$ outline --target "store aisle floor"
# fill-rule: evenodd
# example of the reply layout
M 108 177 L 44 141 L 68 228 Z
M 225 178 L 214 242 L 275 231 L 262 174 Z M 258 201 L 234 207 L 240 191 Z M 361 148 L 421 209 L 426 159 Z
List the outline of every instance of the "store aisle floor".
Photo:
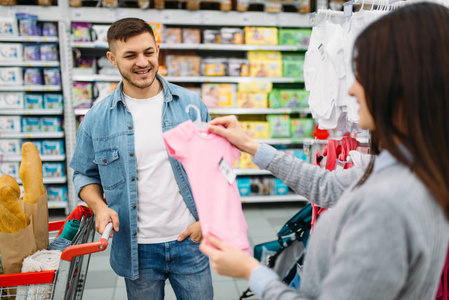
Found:
M 275 239 L 276 233 L 288 219 L 296 213 L 304 204 L 302 203 L 289 203 L 271 204 L 244 204 L 244 212 L 248 225 L 248 235 L 250 243 L 252 247 L 256 244 Z M 113 272 L 109 263 L 110 247 L 106 251 L 92 254 L 88 272 L 87 280 L 84 292 L 83 299 L 88 300 L 95 300 L 100 299 L 109 300 L 126 300 L 126 290 L 124 280 Z M 218 275 L 212 269 L 212 276 L 215 296 L 213 300 L 236 300 L 247 287 L 247 280 L 238 280 Z M 166 300 L 177 300 L 170 285 L 167 280 L 165 288 Z M 257 300 L 256 296 L 249 299 Z M 96 240 L 100 237 L 96 235 Z

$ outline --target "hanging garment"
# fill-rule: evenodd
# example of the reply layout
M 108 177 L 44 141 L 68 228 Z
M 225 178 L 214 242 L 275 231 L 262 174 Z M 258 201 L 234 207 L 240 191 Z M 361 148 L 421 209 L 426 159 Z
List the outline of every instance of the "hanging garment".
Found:
M 240 196 L 234 175 L 231 169 L 241 153 L 224 138 L 214 134 L 209 134 L 204 130 L 200 130 L 189 120 L 164 133 L 163 137 L 170 155 L 181 162 L 188 176 L 198 213 L 203 235 L 210 233 L 225 242 L 239 249 L 251 254 L 251 250 L 246 233 L 247 225 L 243 214 Z

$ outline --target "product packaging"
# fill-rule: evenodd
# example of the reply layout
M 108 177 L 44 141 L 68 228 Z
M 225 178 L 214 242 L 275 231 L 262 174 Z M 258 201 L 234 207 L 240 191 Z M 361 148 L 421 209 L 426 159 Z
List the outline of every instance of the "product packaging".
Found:
M 18 67 L 0 67 L 0 85 L 22 85 L 23 83 L 23 72 L 22 68 Z
M 33 140 L 29 142 L 33 143 L 37 150 L 39 154 L 42 154 L 42 145 L 40 140 Z M 27 142 L 29 141 L 22 141 L 21 143 L 21 147 Z
M 237 95 L 237 107 L 240 108 L 267 108 L 267 94 L 265 93 L 244 93 L 238 92 Z
M 19 23 L 19 32 L 21 36 L 36 36 L 40 35 L 40 28 L 39 28 L 37 23 L 38 17 L 35 15 L 28 14 L 24 13 L 18 13 L 17 12 L 16 17 Z
M 271 92 L 272 88 L 272 83 L 270 82 L 254 81 L 250 81 L 248 82 L 239 82 L 238 85 L 238 91 L 241 92 L 247 92 L 252 93 L 250 92 L 259 93 L 267 93 Z
M 282 77 L 282 56 L 281 52 L 275 51 L 248 51 L 248 57 L 250 64 L 250 77 Z
M 245 77 L 249 76 L 249 60 L 245 59 L 231 58 L 228 61 L 228 70 L 227 75 L 232 76 L 241 76 Z
M 0 116 L 0 131 L 13 132 L 20 132 L 21 130 L 21 117 L 19 116 Z
M 201 74 L 204 76 L 226 76 L 227 72 L 227 59 L 223 58 L 206 58 L 201 61 Z
M 44 107 L 43 95 L 41 94 L 25 94 L 24 99 L 24 105 L 25 109 L 43 109 Z
M 163 30 L 162 23 L 148 23 L 152 29 L 155 37 L 155 42 L 158 44 L 163 42 Z
M 44 83 L 44 81 L 42 71 L 40 68 L 26 68 L 24 74 L 24 84 L 27 85 L 43 85 Z
M 194 55 L 168 55 L 166 59 L 167 70 L 168 76 L 200 76 L 200 71 L 201 57 Z
M 18 36 L 19 34 L 18 28 L 17 25 L 17 20 L 14 18 L 0 18 L 0 36 Z
M 239 28 L 221 28 L 220 31 L 221 39 L 221 43 L 224 44 L 244 44 L 244 33 L 243 29 Z
M 267 120 L 269 124 L 270 132 L 269 134 L 270 138 L 286 138 L 290 137 L 290 116 L 288 115 L 267 115 Z
M 283 181 L 277 178 L 272 178 L 274 179 L 273 194 L 276 195 L 286 195 L 289 193 L 289 189 L 287 185 L 285 185 Z
M 64 166 L 64 164 L 62 163 L 44 163 L 42 164 L 43 174 L 43 178 L 61 178 L 65 177 Z
M 42 154 L 45 155 L 61 155 L 65 154 L 64 148 L 64 144 L 63 140 L 44 140 L 40 143 L 42 143 Z
M 251 183 L 251 195 L 259 196 L 260 195 L 270 195 L 274 192 L 272 192 L 273 178 L 265 176 L 258 176 L 256 177 L 250 177 Z
M 236 99 L 236 84 L 216 84 L 206 83 L 202 85 L 202 98 L 204 102 L 208 108 L 227 107 L 235 107 Z
M 94 102 L 95 103 L 102 100 L 114 91 L 117 87 L 118 83 L 116 82 L 95 82 L 93 87 L 96 92 L 97 96 Z
M 314 130 L 315 124 L 314 120 L 310 118 L 292 118 L 290 127 L 291 133 L 291 137 L 300 138 L 312 138 Z
M 72 22 L 71 28 L 72 34 L 72 38 L 73 42 L 90 42 L 91 40 L 91 29 L 92 25 L 91 23 L 81 22 Z
M 21 141 L 17 139 L 1 139 L 0 142 L 0 153 L 3 155 L 7 154 L 10 155 L 20 155 L 21 149 Z
M 44 77 L 45 85 L 61 85 L 61 78 L 60 69 L 58 68 L 44 68 L 43 73 L 44 73 Z
M 4 163 L 0 163 L 0 176 L 4 175 L 8 175 L 14 177 L 15 179 L 19 178 L 19 163 L 17 162 L 7 162 L 9 163 L 2 162 Z
M 265 139 L 269 138 L 269 123 L 267 122 L 253 121 L 243 121 L 239 122 L 242 128 L 247 135 L 254 139 Z
M 82 82 L 74 82 L 73 84 L 72 95 L 72 105 L 74 109 L 81 108 L 90 108 L 92 105 L 92 83 Z
M 182 31 L 182 39 L 183 43 L 190 44 L 197 44 L 201 43 L 201 30 L 197 28 L 183 28 Z
M 0 45 L 0 61 L 14 62 L 18 62 L 22 61 L 23 55 L 23 45 L 19 43 L 3 43 L 1 44 Z
M 40 46 L 40 59 L 43 61 L 58 61 L 58 45 L 55 43 L 42 43 Z
M 242 151 L 241 156 L 239 159 L 239 168 L 242 169 L 256 169 L 258 168 L 252 160 L 252 156 L 247 153 L 243 152 Z
M 40 45 L 37 43 L 25 43 L 23 46 L 24 50 L 23 57 L 24 61 L 39 61 L 41 60 Z
M 278 29 L 276 28 L 262 27 L 246 27 L 244 28 L 245 36 L 245 43 L 249 45 L 277 45 L 278 43 Z
M 43 99 L 43 103 L 44 109 L 62 109 L 63 107 L 63 95 L 61 94 L 44 94 Z
M 304 64 L 304 60 L 305 58 L 303 54 L 284 54 L 282 58 L 283 58 L 283 76 L 286 77 L 293 77 L 303 81 L 304 79 L 303 68 Z
M 0 92 L 0 109 L 23 109 L 24 107 L 24 93 L 22 92 Z
M 237 180 L 237 186 L 241 197 L 242 196 L 249 196 L 251 193 L 251 181 L 249 177 L 238 177 Z
M 40 118 L 36 117 L 23 117 L 22 120 L 22 132 L 40 132 L 41 130 L 41 122 Z
M 309 107 L 308 102 L 309 96 L 309 92 L 305 90 L 301 90 L 284 89 L 280 90 L 280 95 L 281 107 L 301 107 L 305 108 Z
M 219 30 L 214 30 L 208 29 L 203 31 L 203 43 L 206 44 L 221 44 L 221 35 Z
M 41 128 L 43 132 L 60 132 L 62 131 L 62 127 L 61 118 L 59 117 L 42 117 L 41 120 Z
M 280 28 L 279 31 L 279 44 L 282 45 L 290 45 L 299 47 L 302 49 L 306 50 L 308 47 L 310 40 L 311 34 L 311 30 L 309 29 L 286 29 Z
M 169 28 L 165 28 L 164 33 L 164 42 L 167 44 L 174 44 L 181 43 L 182 41 L 182 28 L 170 27 Z
M 57 35 L 57 28 L 56 23 L 50 22 L 44 22 L 42 25 L 42 34 L 43 36 L 52 37 L 56 37 Z
M 93 42 L 102 45 L 102 44 L 106 45 L 108 43 L 107 38 L 107 33 L 110 27 L 109 25 L 92 25 L 91 30 L 91 38 Z
M 279 108 L 283 107 L 281 96 L 281 91 L 278 89 L 274 89 L 269 93 L 268 98 L 268 106 L 271 108 Z
M 51 202 L 57 201 L 58 202 L 67 202 L 67 187 L 63 186 L 59 187 L 60 186 L 51 186 L 47 187 L 47 193 L 48 201 Z

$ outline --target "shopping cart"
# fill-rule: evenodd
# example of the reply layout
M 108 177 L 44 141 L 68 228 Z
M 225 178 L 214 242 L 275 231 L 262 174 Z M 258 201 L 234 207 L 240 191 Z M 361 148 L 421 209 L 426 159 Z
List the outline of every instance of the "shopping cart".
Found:
M 80 228 L 73 239 L 71 245 L 62 251 L 60 262 L 58 270 L 24 273 L 5 274 L 0 276 L 0 299 L 4 300 L 9 299 L 50 299 L 63 300 L 82 299 L 90 258 L 90 254 L 97 252 L 104 251 L 107 247 L 110 234 L 112 230 L 112 222 L 107 225 L 103 234 L 98 241 L 93 242 L 95 231 L 95 223 L 94 216 L 83 217 L 80 222 Z M 49 222 L 49 233 L 60 230 L 64 225 L 65 220 Z

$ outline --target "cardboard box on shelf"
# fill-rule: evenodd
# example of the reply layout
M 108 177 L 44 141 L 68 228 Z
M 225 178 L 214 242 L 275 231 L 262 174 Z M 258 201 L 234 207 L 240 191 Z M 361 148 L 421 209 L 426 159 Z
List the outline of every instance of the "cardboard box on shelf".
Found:
M 286 138 L 290 137 L 290 116 L 288 115 L 267 115 L 267 120 L 269 124 L 270 131 L 269 132 L 269 137 L 272 138 Z
M 303 71 L 304 61 L 305 58 L 303 54 L 286 54 L 288 55 L 283 55 L 283 76 L 286 77 L 290 77 L 299 78 L 300 80 L 304 80 L 304 75 Z
M 221 28 L 220 31 L 221 39 L 221 43 L 224 44 L 243 44 L 244 42 L 244 31 L 240 28 Z
M 251 195 L 251 182 L 250 177 L 238 177 L 237 180 L 237 186 L 241 197 L 242 196 L 247 196 Z
M 232 76 L 241 76 L 245 77 L 249 76 L 249 60 L 245 59 L 231 58 L 228 61 L 228 70 L 227 75 Z
M 237 87 L 236 84 L 222 84 L 210 83 L 202 84 L 202 98 L 208 108 L 227 107 L 235 107 L 236 101 L 236 91 Z
M 291 137 L 302 138 L 312 138 L 314 130 L 315 124 L 314 120 L 310 118 L 292 118 L 290 127 L 291 133 Z
M 258 169 L 258 167 L 254 164 L 252 160 L 252 156 L 244 152 L 242 152 L 240 157 L 239 160 L 239 168 L 242 169 Z
M 260 60 L 262 61 L 250 61 L 250 77 L 282 77 L 282 61 L 276 61 L 264 60 L 266 61 Z
M 173 27 L 169 27 L 164 29 L 164 34 L 163 41 L 168 44 L 174 44 L 181 43 L 182 41 L 182 30 L 181 28 Z
M 19 116 L 0 116 L 0 131 L 15 132 L 20 132 L 21 130 L 21 117 Z
M 251 81 L 249 82 L 239 82 L 238 85 L 238 90 L 239 92 L 248 93 L 254 92 L 255 93 L 267 93 L 271 92 L 272 88 L 272 84 L 271 82 Z
M 267 108 L 267 94 L 265 93 L 244 93 L 238 92 L 237 95 L 237 107 L 240 108 Z
M 200 76 L 200 71 L 201 57 L 194 55 L 167 55 L 166 59 L 166 63 L 168 76 Z
M 241 121 L 240 124 L 245 133 L 252 138 L 257 139 L 265 139 L 269 138 L 269 123 L 267 122 L 251 121 Z
M 279 31 L 279 44 L 282 45 L 290 45 L 299 47 L 303 49 L 307 49 L 310 41 L 311 34 L 311 30 L 309 29 L 288 29 L 280 28 Z
M 24 93 L 22 92 L 0 92 L 0 108 L 5 109 L 23 109 L 24 107 Z
M 156 43 L 162 43 L 163 41 L 163 30 L 162 23 L 148 23 L 152 29 L 155 36 L 155 39 Z
M 182 42 L 188 44 L 197 44 L 201 43 L 201 30 L 198 28 L 183 28 L 182 31 Z
M 280 107 L 301 107 L 305 108 L 309 107 L 308 102 L 309 96 L 309 92 L 305 90 L 297 89 L 293 90 L 293 89 L 284 89 L 279 91 L 280 101 Z M 274 97 L 275 97 L 273 94 L 273 102 L 275 101 Z
M 278 30 L 277 28 L 267 27 L 246 27 L 244 28 L 245 36 L 245 43 L 249 45 L 277 45 L 278 43 Z
M 201 74 L 204 76 L 226 76 L 227 74 L 227 59 L 223 58 L 206 58 L 201 61 Z

